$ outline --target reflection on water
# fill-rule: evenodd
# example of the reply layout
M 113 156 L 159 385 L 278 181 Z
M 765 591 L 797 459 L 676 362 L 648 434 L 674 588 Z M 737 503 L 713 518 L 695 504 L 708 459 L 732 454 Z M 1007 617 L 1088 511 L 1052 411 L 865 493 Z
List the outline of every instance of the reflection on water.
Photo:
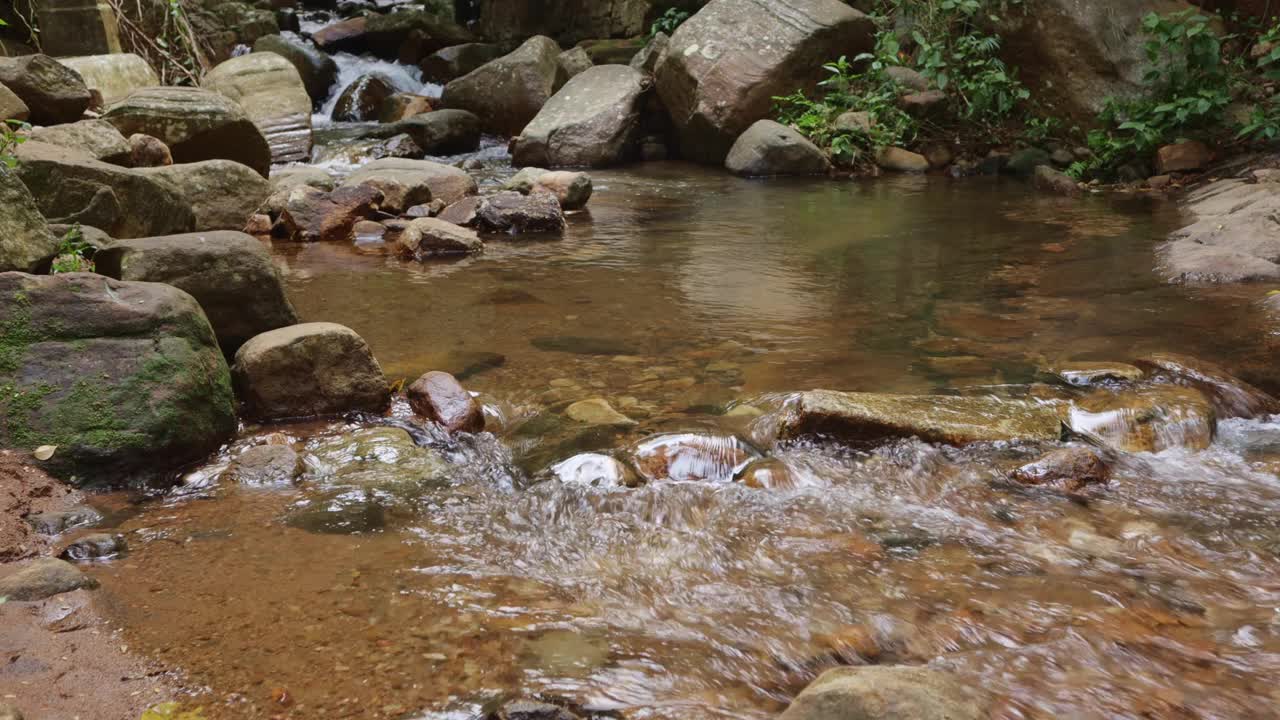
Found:
M 591 207 L 561 240 L 496 239 L 479 258 L 420 266 L 330 245 L 276 248 L 301 315 L 348 324 L 367 339 L 391 376 L 411 378 L 429 369 L 467 370 L 467 386 L 482 393 L 492 434 L 450 439 L 396 412 L 395 431 L 293 426 L 286 438 L 313 472 L 294 489 L 238 487 L 207 471 L 182 494 L 144 505 L 122 524 L 133 554 L 94 571 L 133 645 L 187 670 L 215 718 L 468 718 L 468 710 L 504 693 L 542 694 L 630 718 L 770 718 L 818 671 L 835 663 L 934 663 L 1001 695 L 1001 718 L 1260 718 L 1274 715 L 1280 665 L 1280 422 L 1225 419 L 1207 450 L 1177 439 L 1208 430 L 1179 413 L 1143 415 L 1160 453 L 1119 454 L 1108 486 L 1083 495 L 1015 484 L 1008 474 L 1046 450 L 1038 444 L 947 449 L 906 440 L 859 452 L 803 443 L 761 452 L 741 440 L 758 411 L 742 401 L 763 393 L 820 387 L 899 392 L 982 387 L 982 392 L 1072 393 L 1103 436 L 1117 410 L 1089 404 L 1088 390 L 1045 389 L 1041 368 L 1072 360 L 1128 361 L 1150 352 L 1175 350 L 1243 370 L 1268 350 L 1251 289 L 1191 290 L 1166 286 L 1151 274 L 1153 244 L 1175 222 L 1168 208 L 1142 201 L 1094 200 L 1067 204 L 1006 184 L 904 178 L 873 183 L 748 182 L 688 167 L 660 165 L 598 174 Z M 580 453 L 628 448 L 646 484 L 556 482 L 540 470 Z M 569 402 L 599 396 L 638 424 L 580 428 L 560 415 Z M 325 461 L 331 429 L 338 431 L 338 450 L 362 459 L 357 477 Z M 249 445 L 282 440 L 252 427 L 215 469 Z M 317 513 L 338 520 L 347 535 L 295 521 Z M 747 483 L 744 468 L 758 465 L 767 481 Z M 701 447 L 678 441 L 692 431 L 704 438 Z M 367 453 L 355 443 L 373 431 Z

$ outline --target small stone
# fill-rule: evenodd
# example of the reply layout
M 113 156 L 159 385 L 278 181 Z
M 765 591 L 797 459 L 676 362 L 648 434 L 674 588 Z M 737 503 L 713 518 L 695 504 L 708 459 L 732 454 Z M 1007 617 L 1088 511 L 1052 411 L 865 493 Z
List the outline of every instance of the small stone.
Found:
M 1213 159 L 1213 153 L 1204 143 L 1197 141 L 1186 141 L 1179 143 L 1163 146 L 1158 150 L 1155 164 L 1157 173 L 1161 175 L 1176 172 L 1183 172 L 1205 169 Z
M 94 524 L 102 520 L 102 515 L 96 510 L 87 506 L 77 506 L 64 511 L 41 513 L 26 517 L 28 522 L 38 534 L 50 536 L 57 535 L 71 528 Z
M 593 186 L 591 178 L 586 172 L 552 171 L 543 173 L 537 177 L 532 186 L 531 192 L 549 192 L 557 198 L 563 210 L 576 210 L 585 207 L 593 193 Z
M 1051 153 L 1050 157 L 1053 163 L 1060 167 L 1066 167 L 1070 165 L 1075 161 L 1075 157 L 1072 152 L 1064 148 L 1058 148 Z
M 1146 182 L 1147 186 L 1154 190 L 1161 190 L 1166 188 L 1172 183 L 1172 177 L 1167 174 L 1158 175 L 1150 177 Z
M 592 398 L 574 403 L 567 408 L 565 412 L 566 416 L 575 421 L 592 425 L 626 426 L 635 425 L 635 421 L 618 412 L 605 400 L 601 398 Z
M 12 601 L 35 601 L 77 589 L 97 587 L 97 582 L 88 577 L 73 565 L 62 560 L 50 558 L 41 558 L 22 565 L 12 574 L 0 579 L 0 596 Z
M 898 147 L 886 147 L 881 149 L 876 158 L 877 165 L 886 170 L 914 173 L 921 173 L 927 171 L 930 167 L 929 161 L 922 155 Z
M 432 371 L 421 376 L 407 390 L 409 402 L 415 413 L 442 425 L 451 432 L 464 432 L 475 433 L 483 430 L 485 422 L 483 410 L 470 393 L 464 389 L 454 376 L 444 372 Z
M 1097 451 L 1088 447 L 1069 447 L 1049 452 L 1034 462 L 1022 466 L 1010 473 L 1013 479 L 1023 484 L 1041 486 L 1046 485 L 1055 486 L 1073 493 L 1091 484 L 1105 484 L 1111 476 L 1111 468 Z
M 1046 192 L 1069 196 L 1075 196 L 1082 193 L 1076 180 L 1061 171 L 1046 165 L 1038 165 L 1032 171 L 1032 185 L 1036 188 Z
M 152 136 L 141 133 L 135 133 L 128 138 L 130 149 L 130 160 L 132 167 L 139 168 L 168 166 L 173 164 L 173 159 L 169 147 L 162 141 Z
M 109 533 L 94 533 L 77 539 L 65 547 L 60 554 L 63 559 L 80 562 L 109 559 L 117 556 L 125 551 L 126 545 L 123 536 Z

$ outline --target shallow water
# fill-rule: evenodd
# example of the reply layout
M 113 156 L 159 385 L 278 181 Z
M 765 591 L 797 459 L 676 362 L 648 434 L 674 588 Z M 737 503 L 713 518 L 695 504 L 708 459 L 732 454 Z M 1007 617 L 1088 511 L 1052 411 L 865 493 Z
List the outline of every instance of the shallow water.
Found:
M 771 717 L 820 670 L 836 663 L 934 663 L 998 694 L 1000 718 L 1273 718 L 1280 645 L 1280 422 L 1226 420 L 1209 450 L 1120 455 L 1108 487 L 1081 496 L 1016 486 L 1005 473 L 1044 450 L 1032 444 L 950 450 L 904 440 L 861 452 L 801 443 L 769 453 L 790 481 L 768 490 L 729 481 L 755 447 L 717 439 L 708 458 L 679 466 L 697 481 L 657 481 L 634 489 L 581 487 L 548 480 L 539 470 L 578 451 L 633 447 L 654 433 L 693 431 L 750 438 L 748 417 L 726 410 L 763 393 L 825 388 L 887 392 L 1045 393 L 1039 368 L 1066 360 L 1127 361 L 1150 352 L 1173 351 L 1214 361 L 1258 381 L 1265 377 L 1271 329 L 1256 287 L 1201 290 L 1166 285 L 1153 272 L 1153 247 L 1178 221 L 1172 206 L 1144 199 L 1060 200 L 1002 181 L 896 177 L 873 182 L 745 181 L 685 165 L 657 164 L 595 174 L 596 195 L 561 240 L 494 239 L 480 258 L 422 265 L 399 262 L 371 248 L 278 246 L 274 249 L 302 317 L 348 324 L 367 339 L 392 379 L 447 368 L 483 396 L 494 433 L 453 439 L 416 424 L 399 405 L 391 421 L 449 460 L 451 471 L 427 484 L 358 493 L 332 491 L 316 476 L 296 487 L 248 488 L 219 480 L 220 469 L 244 446 L 272 441 L 316 453 L 327 437 L 388 420 L 249 429 L 224 455 L 169 496 L 140 504 L 111 496 L 132 552 L 93 570 L 130 645 L 185 670 L 213 718 L 461 718 L 495 695 L 542 694 L 631 718 Z M 570 400 L 605 397 L 639 425 L 579 433 L 551 421 Z M 341 533 L 298 520 L 335 507 L 349 508 Z

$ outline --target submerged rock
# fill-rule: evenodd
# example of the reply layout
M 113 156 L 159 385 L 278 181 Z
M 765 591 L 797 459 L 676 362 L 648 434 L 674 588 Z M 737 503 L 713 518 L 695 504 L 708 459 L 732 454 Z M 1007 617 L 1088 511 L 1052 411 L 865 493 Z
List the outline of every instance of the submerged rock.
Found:
M 20 565 L 14 573 L 0 579 L 0 596 L 12 601 L 36 601 L 82 588 L 97 588 L 97 582 L 85 575 L 77 568 L 66 561 L 50 558 L 41 558 Z
M 1280 412 L 1280 401 L 1263 391 L 1235 377 L 1217 365 L 1191 357 L 1169 353 L 1156 353 L 1138 361 L 1140 365 L 1167 376 L 1175 382 L 1198 389 L 1210 399 L 1219 418 L 1251 418 Z
M 915 437 L 925 441 L 956 445 L 990 441 L 1033 440 L 1056 441 L 1062 436 L 1062 422 L 1053 408 L 1024 402 L 985 397 L 936 396 L 853 393 L 816 390 L 798 394 L 788 399 L 778 419 L 778 437 L 783 440 L 811 436 L 826 436 L 857 444 L 873 444 L 894 438 Z
M 752 177 L 767 176 L 825 174 L 831 165 L 820 149 L 797 131 L 772 120 L 760 120 L 753 124 L 734 142 L 724 163 L 727 169 L 737 175 Z
M 801 692 L 781 716 L 781 720 L 988 720 L 991 714 L 991 701 L 981 689 L 948 673 L 926 668 L 899 666 L 866 666 L 862 667 L 839 667 L 826 671 Z
M 1113 363 L 1084 361 L 1059 363 L 1048 368 L 1048 372 L 1071 385 L 1083 387 L 1112 383 L 1135 382 L 1143 378 L 1144 374 L 1140 368 L 1124 363 Z
M 763 458 L 751 462 L 738 473 L 734 479 L 745 486 L 760 489 L 790 489 L 796 487 L 796 480 L 791 471 L 783 462 L 775 458 Z
M 20 99 L 28 109 L 30 122 L 39 125 L 53 125 L 78 121 L 90 105 L 91 95 L 82 77 L 75 71 L 46 55 L 36 54 L 17 57 L 0 57 L 0 83 Z
M 243 451 L 229 466 L 224 476 L 231 481 L 254 486 L 271 486 L 292 484 L 300 475 L 302 470 L 301 456 L 289 446 L 269 444 L 251 447 Z
M 512 142 L 512 159 L 515 164 L 551 167 L 601 167 L 616 164 L 634 156 L 642 102 L 650 83 L 643 73 L 622 65 L 603 65 L 589 68 L 574 77 L 552 96 Z
M 681 433 L 655 436 L 639 442 L 631 450 L 632 461 L 641 477 L 648 482 L 667 481 L 684 482 L 699 481 L 729 483 L 754 460 L 760 457 L 759 453 L 743 441 L 733 436 Z
M 191 294 L 204 310 L 225 354 L 231 357 L 249 339 L 264 332 L 296 324 L 298 317 L 285 292 L 282 280 L 265 246 L 254 238 L 239 232 L 222 231 L 117 241 L 95 255 L 97 272 L 123 280 L 167 283 Z
M 363 429 L 314 441 L 304 454 L 304 462 L 310 476 L 320 483 L 329 486 L 349 486 L 390 491 L 394 493 L 411 495 L 417 491 L 442 486 L 449 465 L 436 451 L 416 445 L 410 435 L 403 428 L 377 427 Z
M 126 136 L 138 133 L 150 135 L 166 142 L 176 162 L 185 163 L 214 159 L 234 160 L 250 167 L 264 177 L 268 176 L 272 158 L 271 148 L 262 133 L 241 107 L 233 100 L 212 90 L 184 87 L 157 87 L 138 90 L 123 101 L 109 108 L 103 117 Z
M 393 204 L 403 208 L 437 199 L 450 204 L 477 192 L 477 184 L 469 174 L 457 168 L 428 160 L 414 160 L 398 158 L 386 158 L 366 164 L 343 181 L 342 188 L 381 183 L 395 183 L 404 189 L 404 196 L 395 200 Z
M 468 110 L 480 118 L 483 128 L 487 131 L 510 136 L 518 135 L 534 118 L 560 85 L 559 47 L 551 38 L 536 36 L 529 39 L 516 50 L 448 83 L 443 91 L 442 102 L 447 107 Z
M 77 506 L 67 510 L 35 514 L 26 518 L 36 533 L 48 536 L 54 536 L 76 527 L 96 524 L 102 520 L 102 515 L 96 509 L 86 506 Z
M 565 484 L 582 485 L 603 489 L 610 489 L 622 487 L 635 487 L 639 482 L 636 473 L 619 460 L 609 455 L 594 453 L 583 453 L 569 458 L 552 466 L 549 471 L 556 479 Z
M 80 562 L 110 559 L 123 553 L 126 549 L 125 539 L 121 535 L 106 533 L 94 533 L 76 539 L 62 550 L 60 557 L 73 562 Z
M 566 408 L 565 415 L 574 421 L 591 425 L 631 426 L 636 424 L 636 422 L 615 410 L 607 401 L 601 398 L 592 398 L 573 403 Z
M 1063 448 L 1047 453 L 1037 460 L 1015 469 L 1011 474 L 1012 479 L 1024 484 L 1040 486 L 1048 485 L 1072 492 L 1076 492 L 1091 484 L 1105 484 L 1111 476 L 1111 468 L 1099 452 L 1093 448 L 1080 446 Z
M 450 432 L 464 432 L 475 433 L 484 430 L 485 420 L 483 410 L 479 404 L 451 374 L 433 370 L 418 378 L 406 391 L 409 402 L 415 413 L 442 425 Z
M 331 415 L 360 410 L 375 412 L 383 411 L 389 403 L 390 391 L 382 370 L 363 339 L 350 329 L 337 324 L 320 322 L 300 324 L 267 332 L 250 339 L 237 351 L 232 372 L 235 385 L 247 415 L 256 419 L 267 420 Z
M 52 473 L 84 483 L 104 484 L 125 477 L 137 481 L 162 475 L 174 468 L 204 458 L 234 432 L 236 424 L 228 370 L 208 321 L 194 298 L 177 288 L 157 283 L 122 282 L 94 274 L 80 273 L 40 276 L 5 272 L 0 275 L 0 328 L 5 342 L 0 347 L 0 387 L 5 388 L 5 422 L 0 424 L 0 446 L 28 451 L 42 445 L 57 446 L 55 454 L 41 466 Z
M 637 354 L 635 347 L 620 341 L 608 338 L 575 336 L 564 335 L 535 337 L 531 341 L 534 347 L 544 351 L 561 352 L 584 355 L 597 355 L 624 356 Z
M 871 48 L 875 29 L 871 18 L 837 0 L 713 0 L 675 31 L 656 73 L 658 92 L 678 132 L 682 156 L 699 162 L 721 165 L 735 140 L 756 121 L 770 116 L 774 97 L 813 87 L 823 76 L 822 64 L 843 55 L 852 57 Z
M 1109 446 L 1128 452 L 1157 452 L 1171 448 L 1202 450 L 1208 447 L 1216 431 L 1216 413 L 1207 398 L 1197 390 L 1172 386 L 1155 386 L 1122 392 L 1098 391 L 1074 402 L 1069 411 L 1069 425 L 1073 431 L 1096 438 Z

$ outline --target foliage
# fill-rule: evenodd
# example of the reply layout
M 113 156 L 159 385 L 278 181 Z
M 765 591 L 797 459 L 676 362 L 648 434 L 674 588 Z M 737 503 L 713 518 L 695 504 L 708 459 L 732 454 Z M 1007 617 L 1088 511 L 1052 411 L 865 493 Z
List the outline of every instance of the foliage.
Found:
M 669 36 L 684 22 L 692 15 L 688 12 L 678 8 L 670 8 L 663 15 L 659 17 L 652 23 L 648 37 L 651 39 L 661 32 Z
M 30 125 L 24 122 L 16 120 L 8 120 L 0 124 L 0 162 L 11 169 L 16 167 L 19 162 L 15 154 L 16 148 L 27 140 L 26 131 L 30 130 Z
M 91 258 L 95 251 L 94 247 L 85 240 L 80 225 L 76 224 L 68 230 L 60 242 L 51 270 L 52 274 L 79 272 L 94 272 L 94 264 Z
M 120 28 L 122 43 L 127 51 L 140 55 L 153 67 L 164 85 L 199 85 L 200 79 L 210 67 L 208 46 L 196 33 L 186 8 L 186 0 L 106 0 L 115 11 Z
M 1101 127 L 1088 133 L 1088 144 L 1094 155 L 1090 160 L 1073 165 L 1070 172 L 1077 177 L 1114 175 L 1118 168 L 1134 162 L 1145 163 L 1160 146 L 1184 139 L 1208 137 L 1223 126 L 1226 109 L 1233 99 L 1231 91 L 1231 65 L 1222 59 L 1222 40 L 1212 31 L 1209 18 L 1192 9 L 1163 16 L 1152 13 L 1143 19 L 1144 50 L 1149 66 L 1143 81 L 1150 90 L 1145 96 L 1130 99 L 1108 98 L 1099 117 Z M 1268 118 L 1266 113 L 1256 117 L 1247 134 L 1259 136 L 1274 135 L 1280 128 L 1268 130 Z

